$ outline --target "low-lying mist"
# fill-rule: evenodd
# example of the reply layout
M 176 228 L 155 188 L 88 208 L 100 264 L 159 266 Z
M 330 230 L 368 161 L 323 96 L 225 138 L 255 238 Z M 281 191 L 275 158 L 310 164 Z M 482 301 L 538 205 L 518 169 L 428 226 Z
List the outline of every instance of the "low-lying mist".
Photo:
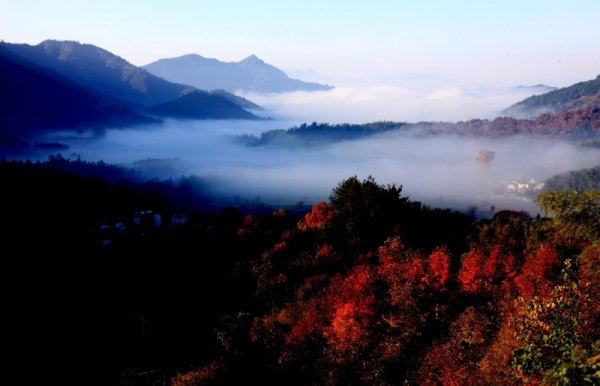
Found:
M 389 84 L 383 84 L 376 86 L 341 86 L 328 91 L 308 92 L 296 92 L 280 94 L 261 94 L 245 93 L 241 95 L 268 109 L 266 114 L 277 118 L 284 117 L 296 120 L 335 123 L 362 123 L 385 120 L 409 122 L 430 121 L 458 121 L 476 118 L 489 119 L 498 116 L 503 109 L 535 93 L 542 93 L 549 89 L 540 86 L 524 87 L 487 88 L 483 87 L 471 88 L 450 85 L 404 86 Z
M 592 149 L 583 149 L 565 142 L 519 137 L 495 140 L 454 137 L 420 137 L 398 132 L 390 132 L 360 140 L 340 142 L 311 147 L 299 146 L 243 146 L 232 139 L 234 135 L 246 133 L 257 134 L 268 129 L 286 129 L 298 123 L 287 121 L 168 121 L 161 125 L 125 130 L 109 130 L 102 136 L 92 138 L 67 136 L 51 138 L 70 145 L 68 157 L 78 157 L 89 162 L 101 160 L 139 169 L 149 178 L 176 178 L 193 175 L 211 178 L 214 191 L 226 197 L 252 200 L 257 197 L 271 206 L 292 205 L 300 200 L 308 204 L 327 199 L 330 192 L 341 180 L 356 175 L 361 179 L 372 175 L 378 183 L 404 185 L 403 195 L 432 206 L 462 209 L 475 206 L 485 214 L 493 206 L 495 210 L 508 209 L 526 210 L 533 214 L 538 213 L 532 199 L 541 187 L 540 182 L 554 174 L 600 164 L 600 151 Z M 484 163 L 477 157 L 482 149 L 495 153 Z

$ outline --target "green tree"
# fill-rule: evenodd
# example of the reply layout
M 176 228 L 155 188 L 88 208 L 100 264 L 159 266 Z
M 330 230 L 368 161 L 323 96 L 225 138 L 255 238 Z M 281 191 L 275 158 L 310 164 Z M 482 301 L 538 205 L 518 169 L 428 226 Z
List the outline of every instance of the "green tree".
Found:
M 521 313 L 513 320 L 517 330 L 516 336 L 520 345 L 514 352 L 512 365 L 516 378 L 525 383 L 537 383 L 561 385 L 595 385 L 600 383 L 600 342 L 591 344 L 588 334 L 591 326 L 589 321 L 590 299 L 581 289 L 575 280 L 569 277 L 570 261 L 566 260 L 563 272 L 563 283 L 555 287 L 549 297 L 534 297 L 528 302 L 519 297 L 517 307 Z
M 541 194 L 537 199 L 538 204 L 545 214 L 553 217 L 556 233 L 560 240 L 575 245 L 600 239 L 600 191 L 596 190 L 591 190 L 583 193 L 578 193 L 574 191 L 562 192 L 564 191 L 554 191 Z
M 355 176 L 340 182 L 329 197 L 334 209 L 334 217 L 333 222 L 340 235 L 352 244 L 353 249 L 362 249 L 379 245 L 389 236 L 395 225 L 399 223 L 402 217 L 402 211 L 407 207 L 409 200 L 405 197 L 401 197 L 402 186 L 389 185 L 385 186 L 377 184 L 372 176 L 362 181 Z

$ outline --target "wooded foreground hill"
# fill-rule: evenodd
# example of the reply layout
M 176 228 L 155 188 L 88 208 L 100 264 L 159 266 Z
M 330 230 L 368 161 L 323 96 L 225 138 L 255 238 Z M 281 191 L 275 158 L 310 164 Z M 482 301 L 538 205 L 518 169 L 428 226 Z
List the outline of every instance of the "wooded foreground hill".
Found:
M 43 164 L 0 162 L 4 196 L 2 230 L 6 241 L 5 272 L 9 272 L 3 293 L 5 334 L 13 376 L 56 380 L 60 383 L 137 385 L 146 384 L 199 385 L 240 384 L 519 384 L 534 383 L 591 385 L 600 382 L 600 244 L 600 192 L 548 192 L 538 198 L 539 205 L 551 218 L 532 218 L 524 212 L 500 211 L 490 220 L 478 220 L 454 211 L 429 208 L 402 195 L 402 188 L 350 177 L 333 189 L 328 203 L 315 204 L 308 212 L 278 210 L 246 212 L 230 207 L 217 214 L 203 214 L 186 205 L 192 196 L 191 184 L 129 183 L 127 174 L 109 183 L 92 176 L 108 172 L 109 165 L 66 164 L 62 159 Z M 71 174 L 74 168 L 90 169 L 88 177 Z M 161 198 L 178 191 L 180 199 L 169 202 Z

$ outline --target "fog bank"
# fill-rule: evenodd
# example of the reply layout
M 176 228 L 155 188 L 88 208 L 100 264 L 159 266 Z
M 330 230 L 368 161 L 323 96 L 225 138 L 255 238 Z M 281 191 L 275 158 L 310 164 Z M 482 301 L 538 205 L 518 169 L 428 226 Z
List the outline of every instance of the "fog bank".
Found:
M 104 136 L 96 138 L 75 137 L 71 135 L 56 136 L 52 139 L 71 145 L 68 157 L 78 156 L 87 161 L 103 161 L 138 168 L 144 172 L 147 178 L 177 178 L 184 175 L 210 176 L 217 191 L 225 196 L 252 199 L 259 196 L 262 201 L 275 206 L 293 204 L 299 200 L 309 204 L 327 199 L 330 192 L 341 180 L 356 175 L 362 179 L 372 174 L 378 183 L 404 185 L 403 194 L 432 206 L 463 208 L 476 205 L 480 210 L 523 209 L 535 214 L 536 208 L 531 199 L 544 179 L 558 173 L 600 164 L 600 151 L 592 149 L 581 149 L 569 143 L 520 137 L 495 140 L 447 137 L 420 138 L 395 132 L 359 140 L 341 142 L 308 148 L 300 146 L 271 146 L 245 147 L 232 140 L 233 135 L 245 133 L 259 133 L 268 129 L 288 128 L 297 122 L 263 121 L 168 121 L 161 125 L 125 130 L 108 130 Z M 495 152 L 491 162 L 483 163 L 477 160 L 479 152 L 483 149 Z
M 410 86 L 385 83 L 378 85 L 352 85 L 340 86 L 328 91 L 310 92 L 298 92 L 278 94 L 264 94 L 242 93 L 244 97 L 251 100 L 267 109 L 267 115 L 280 119 L 286 119 L 335 123 L 362 123 L 385 120 L 410 122 L 429 121 L 458 121 L 476 118 L 490 119 L 499 115 L 503 109 L 531 95 L 547 91 L 547 89 L 539 87 L 518 87 L 488 88 L 484 87 L 470 88 L 440 83 L 436 81 L 437 85 L 416 85 Z

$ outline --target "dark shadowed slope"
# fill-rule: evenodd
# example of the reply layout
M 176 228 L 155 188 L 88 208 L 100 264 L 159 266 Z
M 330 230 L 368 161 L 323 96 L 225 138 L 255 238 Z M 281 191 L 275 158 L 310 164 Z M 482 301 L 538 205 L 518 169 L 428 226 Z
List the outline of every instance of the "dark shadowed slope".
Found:
M 245 109 L 256 110 L 263 110 L 265 109 L 249 100 L 222 89 L 217 89 L 209 91 L 210 94 L 217 95 L 224 97 L 234 103 Z
M 100 125 L 127 125 L 137 123 L 149 122 L 152 120 L 135 112 L 121 102 L 110 97 L 98 93 L 76 84 L 53 72 L 25 61 L 0 47 L 0 93 L 2 102 L 0 106 L 0 133 L 12 136 L 24 137 L 33 132 L 37 132 L 48 129 L 58 129 L 90 127 Z
M 255 115 L 243 109 L 237 104 L 224 96 L 214 94 L 205 91 L 197 90 L 186 94 L 175 100 L 155 105 L 148 108 L 147 111 L 151 114 L 159 116 L 180 118 L 187 119 L 259 119 Z
M 571 86 L 559 89 L 540 95 L 531 96 L 509 107 L 503 111 L 504 115 L 520 118 L 531 118 L 544 113 L 550 113 L 552 114 L 566 111 L 582 109 L 589 107 L 595 107 L 600 106 L 600 74 L 596 79 L 577 83 Z
M 41 66 L 51 69 L 73 81 L 95 90 L 129 102 L 145 105 L 160 103 L 175 99 L 184 93 L 191 91 L 192 87 L 172 83 L 159 78 L 115 55 L 97 46 L 70 41 L 63 41 L 47 40 L 35 46 L 23 44 L 15 44 L 3 43 L 2 46 L 16 54 Z
M 172 112 L 176 110 L 174 106 L 178 103 L 186 104 L 178 108 L 187 111 L 186 118 L 203 119 L 210 117 L 220 117 L 220 119 L 237 118 L 249 114 L 243 108 L 261 109 L 260 107 L 245 99 L 224 91 L 206 93 L 202 99 L 193 99 L 198 103 L 202 103 L 202 106 L 190 106 L 191 99 L 180 99 L 181 96 L 194 91 L 194 87 L 169 82 L 154 75 L 99 47 L 70 41 L 59 41 L 47 40 L 35 46 L 20 44 L 0 43 L 0 47 L 11 53 L 12 56 L 52 71 L 82 86 L 124 101 L 134 108 L 145 114 L 145 107 L 170 102 Z M 229 100 L 223 107 L 224 99 Z M 225 111 L 231 111 L 229 116 Z
M 239 62 L 222 62 L 216 59 L 206 58 L 195 54 L 191 54 L 175 58 L 161 59 L 143 67 L 155 75 L 159 76 L 171 81 L 190 84 L 201 89 L 224 89 L 230 91 L 240 90 L 264 93 L 273 93 L 295 91 L 314 91 L 331 89 L 333 87 L 316 83 L 304 82 L 300 80 L 289 78 L 284 72 L 252 55 Z

